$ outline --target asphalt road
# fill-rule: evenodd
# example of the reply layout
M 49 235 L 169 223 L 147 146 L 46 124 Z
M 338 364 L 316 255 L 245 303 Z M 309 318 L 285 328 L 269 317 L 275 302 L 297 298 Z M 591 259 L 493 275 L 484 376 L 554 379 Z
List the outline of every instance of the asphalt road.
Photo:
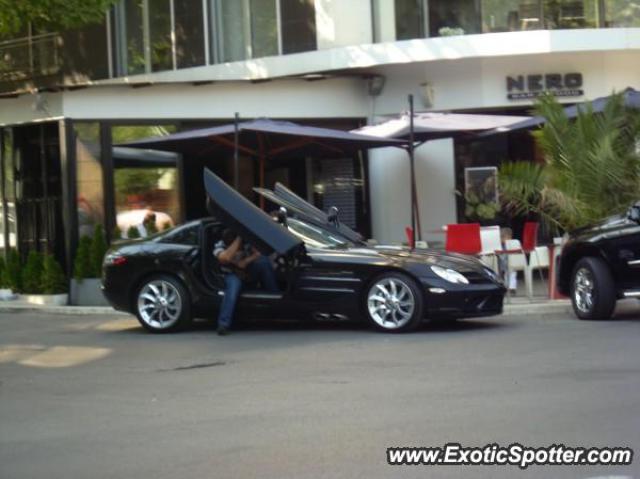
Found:
M 74 317 L 0 313 L 0 479 L 48 478 L 346 478 L 463 477 L 588 478 L 602 476 L 640 477 L 640 455 L 632 466 L 533 466 L 523 471 L 513 466 L 388 466 L 385 451 L 390 446 L 439 446 L 452 441 L 467 446 L 519 443 L 536 447 L 561 443 L 576 446 L 628 446 L 640 450 L 640 307 L 610 322 L 582 322 L 567 316 L 498 317 L 427 328 L 412 334 L 393 336 L 347 326 L 307 327 L 271 324 L 266 327 L 252 327 L 223 338 L 216 337 L 212 325 L 204 324 L 182 334 L 159 336 L 145 333 L 133 319 L 104 316 Z

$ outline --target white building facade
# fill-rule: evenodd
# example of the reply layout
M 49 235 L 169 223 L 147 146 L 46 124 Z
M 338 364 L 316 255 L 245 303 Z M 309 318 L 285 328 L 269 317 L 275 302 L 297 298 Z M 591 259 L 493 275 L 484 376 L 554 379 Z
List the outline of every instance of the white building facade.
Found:
M 59 232 L 62 254 L 71 255 L 84 221 L 82 214 L 94 215 L 108 229 L 116 224 L 119 204 L 128 201 L 126 188 L 117 189 L 126 176 L 116 173 L 117 155 L 106 151 L 120 141 L 147 135 L 232 121 L 236 112 L 244 119 L 266 117 L 348 129 L 374 122 L 408 109 L 408 94 L 414 95 L 417 111 L 452 111 L 527 114 L 537 93 L 550 88 L 567 104 L 603 96 L 631 87 L 640 88 L 640 2 L 628 0 L 549 1 L 543 0 L 124 0 L 110 11 L 106 21 L 79 33 L 31 39 L 41 43 L 40 70 L 30 61 L 31 74 L 5 81 L 0 102 L 0 126 L 3 131 L 3 244 L 15 245 L 22 228 L 11 221 L 12 209 L 29 187 L 19 184 L 21 166 L 28 165 L 28 138 L 49 138 L 55 152 L 46 153 L 47 140 L 39 145 L 38 175 L 46 174 L 46 162 L 53 158 L 58 162 L 60 205 L 64 231 Z M 405 241 L 405 226 L 410 223 L 408 159 L 404 151 L 385 148 L 351 160 L 352 180 L 364 190 L 352 190 L 363 197 L 352 203 L 372 237 L 384 243 Z M 457 147 L 452 140 L 438 140 L 418 148 L 416 170 L 421 223 L 427 239 L 438 240 L 433 230 L 462 219 L 457 192 L 463 165 L 492 164 L 492 147 L 485 148 L 482 161 L 476 163 L 474 150 Z M 283 170 L 288 165 L 276 165 L 268 178 L 286 180 L 302 174 L 306 179 L 304 195 L 313 200 L 324 193 L 320 182 L 334 171 L 301 158 L 304 169 Z M 196 198 L 175 199 L 175 222 L 187 220 Z M 494 145 L 497 156 L 518 153 L 518 145 Z M 194 181 L 186 167 L 175 167 L 179 181 Z M 41 58 L 66 54 L 72 58 L 55 65 Z M 0 42 L 0 50 L 13 52 L 18 43 Z M 35 242 L 48 232 L 32 233 L 22 232 Z M 156 191 L 156 201 L 172 202 Z M 248 170 L 247 184 L 251 185 L 253 172 Z M 84 213 L 76 202 L 88 203 Z

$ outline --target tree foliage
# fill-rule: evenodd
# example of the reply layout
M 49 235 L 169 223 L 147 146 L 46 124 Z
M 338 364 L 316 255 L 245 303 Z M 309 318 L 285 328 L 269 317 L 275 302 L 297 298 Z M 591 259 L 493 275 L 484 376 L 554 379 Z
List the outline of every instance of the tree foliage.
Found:
M 22 276 L 23 284 L 23 292 L 29 294 L 41 294 L 41 289 L 43 270 L 43 254 L 33 250 L 29 252 Z
M 106 252 L 108 248 L 102 225 L 98 224 L 95 227 L 90 249 L 91 261 L 91 273 L 92 277 L 100 277 L 102 269 L 102 263 Z
M 67 279 L 60 265 L 56 260 L 54 256 L 49 254 L 45 254 L 43 262 L 43 272 L 41 286 L 41 292 L 45 294 L 62 294 L 67 292 L 68 288 L 68 284 Z
M 507 163 L 501 167 L 499 180 L 502 200 L 509 211 L 516 214 L 536 213 L 542 220 L 559 229 L 568 230 L 592 223 L 604 217 L 621 212 L 640 197 L 640 113 L 625 107 L 622 94 L 612 96 L 601 113 L 596 113 L 588 106 L 581 111 L 575 120 L 568 119 L 562 107 L 552 96 L 543 97 L 536 106 L 536 113 L 547 118 L 544 126 L 534 133 L 537 142 L 545 156 L 545 162 L 541 165 L 527 162 Z
M 108 8 L 119 0 L 0 0 L 0 36 L 9 37 L 23 31 L 30 22 L 38 31 L 46 31 L 67 30 L 102 21 Z
M 80 239 L 76 253 L 74 264 L 74 278 L 79 281 L 82 281 L 83 279 L 92 277 L 91 247 L 92 239 L 87 236 L 80 237 Z

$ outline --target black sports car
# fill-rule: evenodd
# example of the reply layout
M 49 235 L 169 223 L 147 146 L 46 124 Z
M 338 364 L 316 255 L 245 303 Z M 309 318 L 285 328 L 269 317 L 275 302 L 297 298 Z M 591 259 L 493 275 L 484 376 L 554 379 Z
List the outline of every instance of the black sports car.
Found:
M 612 316 L 617 300 L 627 298 L 640 298 L 640 201 L 629 208 L 627 214 L 607 218 L 598 224 L 576 230 L 569 235 L 562 251 L 558 271 L 558 288 L 560 292 L 571 297 L 574 312 L 581 319 L 608 319 Z
M 103 266 L 103 292 L 114 308 L 135 314 L 146 329 L 155 332 L 173 331 L 187 324 L 192 317 L 215 317 L 223 295 L 222 276 L 212 252 L 225 227 L 234 227 L 244 239 L 274 259 L 281 290 L 278 294 L 246 289 L 238 301 L 237 316 L 276 317 L 284 319 L 311 318 L 315 320 L 353 320 L 364 317 L 374 327 L 382 331 L 399 332 L 413 329 L 426 319 L 488 316 L 501 314 L 505 290 L 497 275 L 475 258 L 427 250 L 413 251 L 400 247 L 369 246 L 355 231 L 340 223 L 335 210 L 327 215 L 280 185 L 273 191 L 256 189 L 281 207 L 277 222 L 209 171 L 205 170 L 204 182 L 209 198 L 209 209 L 216 217 L 191 222 L 149 238 L 115 246 L 106 254 Z

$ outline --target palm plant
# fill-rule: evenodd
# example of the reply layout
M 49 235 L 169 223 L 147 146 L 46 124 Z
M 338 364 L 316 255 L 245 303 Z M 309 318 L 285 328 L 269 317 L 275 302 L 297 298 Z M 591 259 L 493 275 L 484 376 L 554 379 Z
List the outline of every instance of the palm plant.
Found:
M 595 113 L 589 105 L 580 112 L 574 121 L 569 119 L 560 104 L 551 96 L 543 96 L 536 105 L 536 114 L 545 117 L 546 121 L 543 127 L 534 133 L 536 141 L 544 153 L 545 161 L 541 164 L 526 162 L 505 163 L 500 169 L 501 198 L 506 210 L 519 216 L 533 212 L 554 229 L 569 230 L 591 223 L 609 215 L 622 211 L 640 197 L 640 114 L 625 107 L 621 94 L 615 94 L 609 99 L 602 113 Z

